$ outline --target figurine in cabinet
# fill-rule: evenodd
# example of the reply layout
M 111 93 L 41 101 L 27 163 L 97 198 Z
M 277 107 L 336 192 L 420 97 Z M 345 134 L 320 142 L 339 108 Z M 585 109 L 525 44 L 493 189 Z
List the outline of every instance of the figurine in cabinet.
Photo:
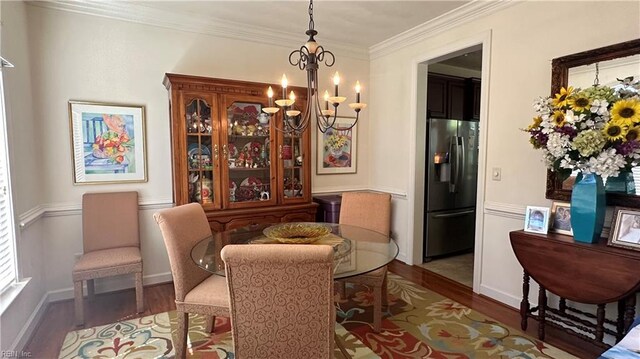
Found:
M 238 167 L 245 167 L 246 155 L 244 151 L 242 151 L 238 156 L 238 157 L 235 162 L 235 166 Z

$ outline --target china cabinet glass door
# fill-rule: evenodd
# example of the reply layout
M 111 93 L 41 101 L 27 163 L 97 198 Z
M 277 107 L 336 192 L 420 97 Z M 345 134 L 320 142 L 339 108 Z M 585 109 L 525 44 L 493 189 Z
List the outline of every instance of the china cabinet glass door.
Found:
M 211 121 L 215 106 L 213 97 L 203 96 L 190 96 L 186 95 L 183 102 L 184 106 L 184 117 L 186 129 L 186 151 L 185 156 L 187 172 L 188 190 L 188 201 L 200 203 L 205 207 L 220 208 L 219 179 L 217 175 L 219 151 L 218 142 L 218 127 L 215 121 Z
M 230 208 L 252 207 L 275 204 L 277 199 L 274 193 L 275 187 L 275 174 L 273 170 L 275 161 L 272 157 L 272 149 L 274 142 L 274 130 L 271 125 L 269 116 L 261 111 L 266 105 L 262 97 L 228 95 L 223 97 L 223 119 L 221 123 L 224 127 L 222 132 L 223 156 L 225 160 L 222 164 L 223 184 L 226 194 L 223 201 L 225 207 Z
M 305 170 L 308 163 L 308 132 L 294 132 L 286 134 L 281 134 L 281 139 L 279 147 L 279 159 L 282 171 L 282 193 L 284 202 L 294 202 L 307 200 L 309 191 L 310 179 L 306 178 L 305 173 L 309 172 Z

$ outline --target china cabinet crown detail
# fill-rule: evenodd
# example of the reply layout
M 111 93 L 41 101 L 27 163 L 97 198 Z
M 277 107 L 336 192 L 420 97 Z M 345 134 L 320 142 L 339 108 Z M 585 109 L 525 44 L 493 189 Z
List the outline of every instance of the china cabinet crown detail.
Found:
M 279 113 L 272 119 L 260 110 L 268 105 L 267 84 L 172 74 L 166 74 L 164 84 L 169 92 L 171 128 L 173 192 L 175 205 L 197 202 L 203 206 L 213 230 L 220 231 L 246 225 L 282 221 L 314 221 L 317 204 L 311 202 L 310 154 L 310 134 L 308 129 L 300 133 L 283 134 L 275 129 L 271 121 L 283 121 Z M 300 103 L 304 103 L 306 96 L 306 88 L 293 88 Z

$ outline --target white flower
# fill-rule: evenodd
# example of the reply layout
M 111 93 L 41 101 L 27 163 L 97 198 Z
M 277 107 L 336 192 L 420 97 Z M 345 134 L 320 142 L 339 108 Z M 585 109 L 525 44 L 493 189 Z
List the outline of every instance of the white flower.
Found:
M 602 99 L 596 99 L 592 101 L 591 112 L 599 115 L 603 115 L 608 114 L 608 112 L 607 108 L 609 104 L 606 100 Z
M 548 116 L 552 113 L 551 99 L 549 98 L 540 97 L 534 101 L 533 105 L 534 109 L 541 117 Z
M 603 179 L 618 176 L 620 170 L 625 167 L 626 163 L 624 156 L 617 154 L 615 149 L 611 148 L 601 153 L 596 157 L 592 157 L 585 163 L 577 166 L 585 173 L 594 173 L 601 176 Z
M 572 110 L 568 110 L 565 114 L 565 119 L 568 123 L 573 124 L 580 122 L 584 120 L 586 116 L 585 114 L 582 114 L 578 116 L 576 116 Z
M 556 132 L 549 134 L 548 140 L 546 146 L 550 154 L 556 158 L 564 157 L 570 145 L 569 137 Z

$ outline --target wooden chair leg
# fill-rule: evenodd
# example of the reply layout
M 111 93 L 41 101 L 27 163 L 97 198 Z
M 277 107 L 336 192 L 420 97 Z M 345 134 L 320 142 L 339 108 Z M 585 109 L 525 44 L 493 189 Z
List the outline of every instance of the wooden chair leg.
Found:
M 144 312 L 143 288 L 143 273 L 141 272 L 137 272 L 139 273 L 135 273 L 135 281 L 136 295 L 136 299 L 137 313 L 140 313 Z
M 206 316 L 205 323 L 205 332 L 208 333 L 213 333 L 214 330 L 215 316 Z
M 341 281 L 343 280 L 337 282 L 337 293 L 339 294 L 339 298 L 340 300 L 345 299 L 347 298 L 346 291 L 346 285 L 345 281 Z
M 83 281 L 75 281 L 74 284 L 75 318 L 76 326 L 80 326 L 84 325 L 84 321 L 83 298 Z
M 376 285 L 373 289 L 374 302 L 373 315 L 373 328 L 376 333 L 380 332 L 381 328 L 382 306 L 382 285 Z
M 384 307 L 388 306 L 388 296 L 387 279 L 387 275 L 385 274 L 382 284 L 382 305 L 386 306 Z
M 88 299 L 93 300 L 95 296 L 95 291 L 94 280 L 92 279 L 90 279 L 86 281 L 87 285 L 87 295 Z
M 182 359 L 186 358 L 186 350 L 188 330 L 189 317 L 189 313 L 183 312 L 177 312 L 177 328 L 175 348 L 175 352 L 176 358 Z
M 334 337 L 335 343 L 338 348 L 345 359 L 350 359 L 352 358 L 348 352 L 347 351 L 340 339 L 340 337 L 336 334 L 338 333 L 334 333 Z

